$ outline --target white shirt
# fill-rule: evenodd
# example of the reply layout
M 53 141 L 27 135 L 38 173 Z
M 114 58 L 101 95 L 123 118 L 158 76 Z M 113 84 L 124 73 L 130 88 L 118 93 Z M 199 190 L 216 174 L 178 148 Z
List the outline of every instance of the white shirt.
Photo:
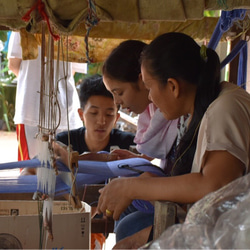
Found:
M 16 97 L 15 114 L 14 118 L 15 124 L 23 124 L 31 126 L 37 126 L 39 122 L 40 94 L 41 65 L 41 48 L 39 48 L 38 58 L 33 60 L 22 60 L 17 81 L 18 82 L 17 86 Z M 82 122 L 79 117 L 77 109 L 80 107 L 80 103 L 72 73 L 71 63 L 68 63 L 68 73 L 67 82 L 68 102 L 69 128 L 70 129 L 78 128 L 82 126 Z M 67 111 L 66 90 L 66 86 L 64 78 L 63 65 L 66 70 L 66 62 L 59 61 L 59 79 L 64 79 L 59 81 L 58 88 L 58 94 L 57 92 L 59 106 L 61 111 L 61 120 L 58 129 L 67 129 Z M 20 36 L 19 32 L 12 32 L 9 42 L 8 51 L 8 58 L 18 58 L 22 59 L 22 49 L 20 43 Z M 57 81 L 56 76 L 56 61 L 54 61 L 54 76 L 55 82 Z

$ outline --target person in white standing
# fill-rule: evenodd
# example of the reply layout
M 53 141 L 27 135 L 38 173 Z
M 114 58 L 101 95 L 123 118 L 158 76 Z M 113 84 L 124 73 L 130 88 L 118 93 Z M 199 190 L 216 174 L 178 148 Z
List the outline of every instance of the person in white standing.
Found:
M 21 37 L 19 32 L 12 32 L 8 46 L 8 52 L 9 68 L 17 77 L 17 81 L 16 100 L 14 121 L 16 125 L 18 144 L 18 160 L 26 160 L 34 158 L 37 154 L 38 149 L 37 145 L 38 141 L 35 137 L 38 131 L 39 118 L 40 98 L 41 61 L 41 47 L 38 47 L 39 50 L 37 59 L 31 60 L 22 60 L 22 56 Z M 68 63 L 68 67 L 66 67 L 66 62 L 59 61 L 59 79 L 60 79 L 58 86 L 58 100 L 61 111 L 61 120 L 57 132 L 63 131 L 68 129 L 67 118 L 67 111 L 68 109 L 69 125 L 69 129 L 75 129 L 83 126 L 82 122 L 79 117 L 77 110 L 80 108 L 80 104 L 73 76 L 73 71 L 72 67 L 73 63 Z M 67 86 L 68 98 L 68 107 L 67 109 L 66 90 L 66 83 L 65 85 L 63 66 L 67 69 L 68 68 Z M 56 71 L 55 69 L 54 78 L 56 82 Z M 56 60 L 54 62 L 54 67 L 56 70 Z

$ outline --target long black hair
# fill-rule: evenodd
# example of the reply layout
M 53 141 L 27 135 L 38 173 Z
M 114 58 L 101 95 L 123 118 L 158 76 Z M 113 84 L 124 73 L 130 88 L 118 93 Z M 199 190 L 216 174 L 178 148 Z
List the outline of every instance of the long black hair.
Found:
M 196 149 L 196 145 L 199 125 L 204 114 L 211 102 L 216 99 L 220 91 L 220 62 L 217 53 L 211 49 L 205 49 L 201 54 L 201 47 L 190 37 L 182 33 L 171 32 L 161 35 L 152 41 L 144 50 L 142 54 L 141 60 L 148 72 L 158 80 L 164 87 L 167 83 L 167 79 L 172 78 L 196 85 L 197 90 L 194 105 L 194 111 L 186 133 L 181 140 L 177 149 L 176 160 L 172 174 L 175 175 L 189 173 L 191 170 L 194 154 Z
M 123 82 L 127 82 L 134 83 L 136 88 L 141 71 L 140 58 L 141 53 L 146 45 L 147 44 L 143 42 L 138 40 L 126 40 L 118 45 L 110 54 L 105 61 L 103 65 L 102 71 L 103 75 L 105 75 L 112 79 L 114 79 Z

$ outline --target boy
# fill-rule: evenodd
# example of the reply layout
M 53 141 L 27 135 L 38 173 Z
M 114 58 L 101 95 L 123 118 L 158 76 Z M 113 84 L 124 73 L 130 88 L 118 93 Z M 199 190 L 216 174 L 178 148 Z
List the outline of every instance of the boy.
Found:
M 73 151 L 76 151 L 80 154 L 87 152 L 95 153 L 99 151 L 106 151 L 110 152 L 112 146 L 117 146 L 122 149 L 129 149 L 129 145 L 134 145 L 134 134 L 116 129 L 114 127 L 120 116 L 118 112 L 118 106 L 114 103 L 113 96 L 106 88 L 102 80 L 102 76 L 95 75 L 82 81 L 79 91 L 79 95 L 81 106 L 78 110 L 79 115 L 84 124 L 84 126 L 78 129 L 71 130 L 69 131 L 70 137 L 70 143 L 68 140 L 68 132 L 66 131 L 59 133 L 56 137 L 56 139 L 66 145 L 71 145 Z M 104 235 L 100 233 L 96 234 L 91 234 L 91 249 L 101 249 L 105 239 Z M 94 155 L 95 159 L 98 155 Z
M 120 116 L 118 112 L 118 107 L 114 102 L 112 94 L 107 90 L 102 80 L 102 76 L 95 75 L 82 81 L 80 85 L 79 94 L 81 106 L 78 110 L 79 115 L 84 124 L 84 126 L 78 129 L 70 130 L 70 144 L 68 141 L 68 132 L 66 131 L 57 134 L 56 139 L 66 145 L 71 144 L 73 151 L 77 151 L 80 155 L 85 152 L 90 152 L 94 153 L 100 151 L 108 151 L 108 153 L 113 145 L 123 149 L 129 149 L 129 145 L 135 145 L 134 141 L 134 133 L 126 132 L 114 128 L 116 123 Z

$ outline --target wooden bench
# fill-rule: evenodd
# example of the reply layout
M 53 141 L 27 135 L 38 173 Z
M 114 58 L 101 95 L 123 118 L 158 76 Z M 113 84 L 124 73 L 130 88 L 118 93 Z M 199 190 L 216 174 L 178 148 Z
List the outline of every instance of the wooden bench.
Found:
M 177 213 L 177 207 L 175 203 L 166 201 L 156 201 L 155 204 L 154 226 L 154 230 L 153 239 L 157 239 L 168 227 L 173 225 L 176 223 Z

